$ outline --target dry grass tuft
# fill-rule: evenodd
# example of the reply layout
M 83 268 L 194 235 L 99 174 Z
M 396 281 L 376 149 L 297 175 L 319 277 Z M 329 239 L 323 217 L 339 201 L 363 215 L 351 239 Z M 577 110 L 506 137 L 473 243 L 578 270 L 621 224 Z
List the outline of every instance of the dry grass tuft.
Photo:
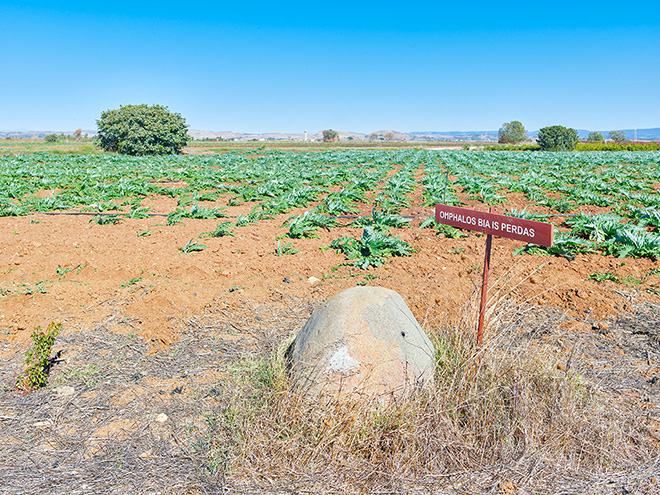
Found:
M 227 476 L 236 490 L 263 485 L 274 491 L 301 488 L 331 492 L 432 491 L 457 488 L 457 483 L 485 490 L 505 472 L 519 487 L 540 488 L 552 479 L 592 475 L 639 466 L 658 457 L 641 428 L 604 402 L 597 389 L 565 366 L 560 365 L 550 349 L 521 336 L 502 319 L 503 313 L 492 318 L 491 338 L 478 355 L 474 347 L 472 319 L 437 330 L 432 336 L 438 354 L 435 384 L 412 398 L 391 402 L 374 397 L 355 401 L 337 400 L 331 397 L 309 398 L 292 393 L 286 376 L 282 350 L 238 367 L 223 408 L 217 411 L 216 419 L 219 425 L 211 450 L 227 464 Z M 516 308 L 507 308 L 509 316 Z

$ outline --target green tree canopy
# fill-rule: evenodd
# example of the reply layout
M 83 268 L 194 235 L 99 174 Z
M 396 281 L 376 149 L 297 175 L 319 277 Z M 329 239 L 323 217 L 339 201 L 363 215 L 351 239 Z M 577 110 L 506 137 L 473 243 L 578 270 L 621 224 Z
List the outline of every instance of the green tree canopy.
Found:
M 101 147 L 107 151 L 112 151 L 132 155 L 158 155 L 179 153 L 189 140 L 185 119 L 180 114 L 170 112 L 166 107 L 158 105 L 150 106 L 143 104 L 122 106 L 118 109 L 102 112 L 101 117 L 97 122 L 98 133 Z
M 503 124 L 498 133 L 498 142 L 506 144 L 514 144 L 526 141 L 526 130 L 521 122 L 517 121 L 512 121 Z
M 604 137 L 602 133 L 594 131 L 593 131 L 589 133 L 587 140 L 590 143 L 600 143 L 604 142 Z
M 542 151 L 570 151 L 574 149 L 578 142 L 578 134 L 576 130 L 572 128 L 567 128 L 560 125 L 555 125 L 540 129 L 538 135 L 537 141 Z
M 626 135 L 624 131 L 612 131 L 609 133 L 609 137 L 612 141 L 617 142 L 624 142 L 627 140 Z
M 332 129 L 322 130 L 323 140 L 325 142 L 334 142 L 339 141 L 339 136 L 338 132 Z

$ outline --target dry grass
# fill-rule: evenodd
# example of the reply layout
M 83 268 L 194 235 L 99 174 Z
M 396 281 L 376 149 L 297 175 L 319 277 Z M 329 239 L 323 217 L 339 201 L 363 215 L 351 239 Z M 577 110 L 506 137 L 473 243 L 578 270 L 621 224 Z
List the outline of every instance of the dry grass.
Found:
M 220 311 L 191 319 L 186 335 L 172 347 L 153 353 L 148 343 L 134 336 L 118 334 L 103 326 L 56 340 L 64 360 L 53 366 L 47 387 L 26 395 L 11 387 L 23 365 L 20 349 L 0 369 L 0 494 L 135 493 L 139 494 L 270 493 L 540 493 L 656 493 L 660 467 L 657 446 L 640 411 L 617 384 L 649 394 L 655 417 L 660 420 L 660 395 L 651 382 L 635 383 L 633 361 L 586 373 L 580 366 L 580 348 L 587 350 L 587 338 L 559 327 L 564 316 L 558 311 L 516 306 L 503 299 L 491 316 L 487 342 L 479 359 L 474 355 L 474 306 L 431 334 L 437 348 L 438 366 L 434 386 L 411 398 L 392 403 L 374 398 L 357 402 L 304 398 L 289 391 L 282 358 L 286 342 L 314 309 L 298 300 L 280 310 L 263 310 L 257 324 L 253 309 L 239 314 Z M 615 338 L 636 321 L 644 324 L 652 340 L 660 326 L 660 311 L 629 315 L 610 327 Z M 60 396 L 53 389 L 61 384 L 75 387 L 73 396 Z M 649 349 L 645 334 L 639 334 L 635 349 Z M 159 412 L 169 415 L 166 423 L 154 421 Z M 595 333 L 588 336 L 600 345 L 602 336 Z M 600 353 L 602 362 L 619 358 Z M 576 350 L 566 354 L 566 343 Z
M 227 476 L 236 491 L 250 491 L 250 487 L 267 487 L 272 491 L 359 493 L 440 493 L 466 490 L 481 493 L 499 488 L 501 482 L 509 479 L 512 485 L 549 494 L 566 482 L 573 493 L 588 492 L 600 481 L 615 477 L 643 478 L 658 468 L 658 452 L 643 428 L 632 416 L 612 406 L 597 389 L 559 361 L 552 348 L 515 331 L 511 322 L 522 317 L 517 307 L 501 307 L 491 326 L 490 340 L 478 355 L 473 347 L 473 318 L 465 318 L 434 333 L 438 364 L 434 385 L 411 399 L 394 402 L 374 398 L 357 401 L 302 397 L 290 391 L 281 352 L 245 364 L 225 391 L 231 399 L 215 416 L 221 426 L 213 441 L 213 452 L 227 463 Z

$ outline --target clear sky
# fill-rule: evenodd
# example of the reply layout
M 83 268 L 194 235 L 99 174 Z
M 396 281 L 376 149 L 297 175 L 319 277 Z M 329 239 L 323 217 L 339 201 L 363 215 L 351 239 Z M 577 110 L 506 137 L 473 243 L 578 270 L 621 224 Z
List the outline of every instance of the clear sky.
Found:
M 520 120 L 529 131 L 555 124 L 591 130 L 660 127 L 660 0 L 631 2 L 543 0 L 539 1 L 393 2 L 383 0 L 279 2 L 124 1 L 0 2 L 0 130 L 55 130 L 94 129 L 101 112 L 127 104 L 161 104 L 185 117 L 190 128 L 214 131 L 269 132 L 314 132 L 328 128 L 359 133 L 391 128 L 398 131 L 495 130 L 507 121 Z

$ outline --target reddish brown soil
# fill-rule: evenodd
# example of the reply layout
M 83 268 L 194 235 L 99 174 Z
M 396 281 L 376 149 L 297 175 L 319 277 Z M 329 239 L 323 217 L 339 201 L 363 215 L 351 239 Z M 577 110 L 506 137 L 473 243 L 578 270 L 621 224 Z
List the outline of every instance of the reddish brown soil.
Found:
M 292 242 L 298 254 L 277 256 L 277 237 L 287 232 L 281 225 L 289 215 L 235 229 L 235 237 L 203 238 L 198 241 L 208 246 L 205 250 L 184 255 L 179 249 L 202 232 L 213 230 L 221 220 L 184 220 L 182 225 L 166 226 L 166 214 L 176 209 L 176 199 L 158 197 L 145 200 L 142 205 L 151 207 L 150 213 L 165 215 L 146 219 L 125 219 L 115 226 L 90 223 L 91 216 L 37 214 L 25 217 L 0 218 L 0 341 L 28 343 L 30 332 L 37 326 L 44 328 L 52 321 L 63 323 L 62 334 L 77 333 L 101 325 L 112 331 L 137 334 L 153 344 L 154 349 L 177 340 L 189 317 L 211 312 L 226 310 L 254 313 L 290 304 L 294 301 L 320 301 L 357 284 L 378 285 L 394 289 L 404 296 L 419 321 L 430 327 L 451 319 L 479 289 L 486 239 L 473 233 L 462 239 L 438 238 L 432 230 L 398 229 L 393 232 L 419 250 L 412 257 L 392 258 L 384 266 L 366 271 L 342 265 L 346 258 L 326 248 L 337 237 L 362 234 L 360 229 L 342 228 L 319 232 L 319 239 L 281 240 L 281 244 Z M 578 255 L 573 262 L 557 257 L 511 255 L 522 243 L 498 237 L 494 240 L 489 294 L 492 300 L 504 297 L 567 310 L 576 322 L 601 320 L 620 312 L 628 312 L 633 297 L 659 300 L 657 296 L 644 291 L 660 284 L 660 275 L 646 276 L 658 264 L 646 259 L 619 259 L 597 255 Z M 626 283 L 589 281 L 589 274 L 611 272 Z M 248 212 L 252 204 L 227 208 L 229 217 Z M 432 215 L 431 208 L 414 207 L 403 213 Z M 521 198 L 513 197 L 506 208 L 524 206 Z M 137 233 L 150 229 L 152 234 L 138 238 Z M 308 277 L 322 279 L 312 286 Z M 479 203 L 470 206 L 483 209 Z M 503 212 L 503 206 L 492 211 Z

